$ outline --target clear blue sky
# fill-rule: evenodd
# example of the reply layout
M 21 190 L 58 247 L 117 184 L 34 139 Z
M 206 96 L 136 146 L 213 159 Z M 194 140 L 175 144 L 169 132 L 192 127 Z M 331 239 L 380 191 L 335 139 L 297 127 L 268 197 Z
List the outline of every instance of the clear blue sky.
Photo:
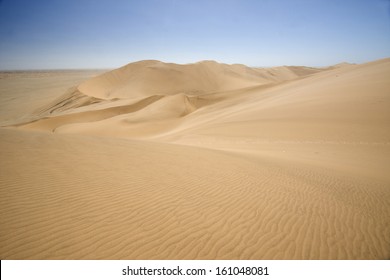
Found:
M 146 59 L 155 59 L 168 62 L 187 63 L 209 59 L 227 63 L 241 63 L 254 66 L 296 65 L 326 66 L 344 61 L 360 63 L 390 56 L 390 0 L 114 0 L 0 0 L 0 69 L 103 68 L 119 67 L 130 62 Z

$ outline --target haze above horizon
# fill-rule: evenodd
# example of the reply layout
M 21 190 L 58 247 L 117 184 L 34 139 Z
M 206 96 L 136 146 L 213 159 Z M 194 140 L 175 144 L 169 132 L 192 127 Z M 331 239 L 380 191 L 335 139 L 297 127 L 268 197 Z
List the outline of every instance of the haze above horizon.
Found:
M 0 70 L 102 68 L 115 68 L 134 61 L 152 59 L 183 64 L 204 60 L 214 60 L 225 63 L 241 63 L 250 66 L 303 65 L 310 66 L 326 66 L 346 61 L 352 63 L 361 63 L 390 56 L 390 0 L 348 0 L 344 1 L 328 0 L 283 0 L 271 1 L 239 0 L 189 1 L 181 0 L 112 1 L 38 0 L 34 1 L 20 0 L 0 0 Z

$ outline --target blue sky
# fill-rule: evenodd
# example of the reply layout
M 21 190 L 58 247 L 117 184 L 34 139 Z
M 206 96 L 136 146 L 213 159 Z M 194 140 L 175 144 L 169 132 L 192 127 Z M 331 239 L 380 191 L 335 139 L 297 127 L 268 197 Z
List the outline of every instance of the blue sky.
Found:
M 390 56 L 390 0 L 384 0 L 123 0 L 0 0 L 0 69 L 55 69 L 78 68 L 115 68 L 134 61 L 146 59 L 155 59 L 167 62 L 186 63 L 210 59 L 228 63 L 241 63 L 254 66 L 297 65 L 320 66 L 330 65 L 344 61 L 360 63 Z

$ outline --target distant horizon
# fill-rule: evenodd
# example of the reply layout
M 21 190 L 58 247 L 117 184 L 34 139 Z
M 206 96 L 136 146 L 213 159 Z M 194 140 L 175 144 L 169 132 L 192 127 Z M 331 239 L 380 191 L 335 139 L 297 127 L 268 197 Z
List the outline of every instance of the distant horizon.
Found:
M 95 1 L 25 0 L 0 0 L 0 70 L 79 69 L 112 69 L 137 61 L 153 58 L 161 61 L 182 64 L 205 60 L 215 60 L 222 63 L 247 65 L 251 67 L 270 67 L 284 65 L 302 65 L 310 67 L 323 67 L 345 62 L 360 64 L 390 56 L 390 0 L 347 0 L 343 1 L 329 0 L 278 0 L 274 1 L 264 0 L 216 0 L 210 1 L 172 0 L 160 1 L 156 0 L 132 1 L 121 0 L 115 1 L 99 0 Z
M 346 61 L 341 61 L 337 63 L 329 65 L 323 65 L 315 66 L 299 64 L 294 65 L 288 64 L 276 65 L 254 66 L 248 65 L 241 63 L 227 63 L 219 61 L 209 59 L 186 63 L 178 63 L 166 61 L 162 61 L 157 59 L 148 59 L 133 61 L 129 62 L 117 67 L 95 68 L 40 68 L 32 69 L 34 68 L 28 69 L 0 69 L 0 72 L 24 72 L 43 71 L 41 72 L 50 71 L 95 71 L 108 70 L 108 71 L 117 69 L 125 66 L 129 64 L 144 61 L 153 60 L 168 64 L 186 65 L 193 64 L 206 61 L 214 61 L 220 64 L 233 65 L 244 65 L 251 68 L 263 68 L 284 67 L 282 66 L 291 67 L 302 67 L 323 68 L 330 67 L 345 63 L 353 65 L 357 65 L 386 59 L 390 59 L 390 57 L 384 57 L 378 59 L 357 63 Z

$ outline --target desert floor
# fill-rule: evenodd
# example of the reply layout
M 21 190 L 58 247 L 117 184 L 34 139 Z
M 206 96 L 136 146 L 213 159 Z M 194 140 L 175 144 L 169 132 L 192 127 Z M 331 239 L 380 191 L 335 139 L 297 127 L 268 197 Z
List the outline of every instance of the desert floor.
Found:
M 133 63 L 112 71 L 53 71 L 0 73 L 0 259 L 390 259 L 390 58 L 358 65 L 342 64 L 326 68 L 294 67 L 252 68 L 242 65 L 228 65 L 210 61 L 181 65 L 150 60 Z

